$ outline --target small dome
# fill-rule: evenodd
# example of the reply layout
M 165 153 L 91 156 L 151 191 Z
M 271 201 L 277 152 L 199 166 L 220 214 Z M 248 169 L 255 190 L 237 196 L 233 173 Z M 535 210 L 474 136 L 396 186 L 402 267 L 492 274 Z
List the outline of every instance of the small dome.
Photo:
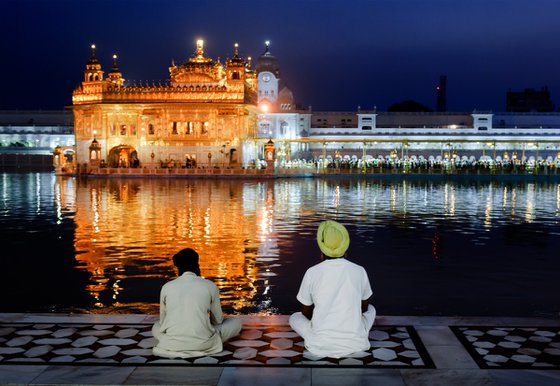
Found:
M 272 73 L 279 77 L 280 71 L 279 66 L 278 59 L 270 53 L 269 49 L 269 45 L 267 41 L 265 52 L 257 60 L 256 70 L 258 74 L 259 73 L 267 71 Z
M 118 73 L 120 74 L 120 71 L 117 65 L 117 54 L 113 55 L 113 64 L 111 69 L 110 72 L 111 73 L 113 74 Z
M 278 95 L 278 102 L 281 104 L 293 104 L 294 102 L 294 97 L 292 91 L 287 87 L 283 87 L 280 91 Z
M 95 65 L 99 64 L 99 63 L 98 59 L 94 56 L 93 56 L 88 60 L 87 64 L 90 65 Z
M 90 58 L 87 63 L 89 65 L 98 65 L 100 64 L 95 54 L 96 47 L 94 43 L 93 45 L 92 43 L 91 48 L 92 53 Z

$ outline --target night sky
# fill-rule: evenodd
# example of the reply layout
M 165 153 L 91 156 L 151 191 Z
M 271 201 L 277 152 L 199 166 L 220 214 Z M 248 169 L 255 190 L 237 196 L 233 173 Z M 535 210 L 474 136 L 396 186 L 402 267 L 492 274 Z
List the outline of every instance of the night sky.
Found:
M 241 55 L 256 58 L 263 53 L 265 40 L 271 40 L 271 51 L 280 61 L 282 78 L 294 93 L 297 103 L 315 110 L 355 110 L 359 104 L 364 109 L 386 110 L 393 103 L 411 98 L 434 109 L 436 105 L 435 87 L 441 75 L 447 75 L 447 111 L 505 110 L 506 91 L 548 86 L 556 107 L 560 106 L 560 0 L 289 0 L 285 1 L 225 0 L 205 1 L 169 0 L 0 0 L 0 67 L 2 78 L 0 89 L 0 109 L 60 109 L 70 104 L 72 91 L 81 81 L 92 43 L 97 45 L 97 55 L 107 73 L 111 69 L 112 53 L 117 53 L 123 77 L 128 80 L 166 80 L 172 58 L 180 64 L 194 53 L 196 39 L 204 38 L 206 55 L 224 61 L 233 51 L 233 43 L 239 42 Z

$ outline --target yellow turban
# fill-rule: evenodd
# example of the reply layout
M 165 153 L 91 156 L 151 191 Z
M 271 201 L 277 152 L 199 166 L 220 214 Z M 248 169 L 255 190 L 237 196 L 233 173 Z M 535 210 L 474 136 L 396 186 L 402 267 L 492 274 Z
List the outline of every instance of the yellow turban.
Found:
M 335 221 L 327 220 L 320 224 L 317 233 L 317 240 L 319 247 L 323 254 L 329 257 L 343 257 L 349 246 L 350 242 L 349 234 L 346 228 L 341 224 Z

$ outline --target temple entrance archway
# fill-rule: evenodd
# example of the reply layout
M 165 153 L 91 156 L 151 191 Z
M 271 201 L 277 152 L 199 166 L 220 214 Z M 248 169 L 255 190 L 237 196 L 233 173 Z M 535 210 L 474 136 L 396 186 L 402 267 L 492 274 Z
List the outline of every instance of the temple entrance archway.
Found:
M 139 167 L 140 163 L 138 158 L 137 151 L 133 147 L 126 145 L 120 145 L 111 149 L 109 153 L 108 160 L 108 167 L 117 167 L 132 168 Z

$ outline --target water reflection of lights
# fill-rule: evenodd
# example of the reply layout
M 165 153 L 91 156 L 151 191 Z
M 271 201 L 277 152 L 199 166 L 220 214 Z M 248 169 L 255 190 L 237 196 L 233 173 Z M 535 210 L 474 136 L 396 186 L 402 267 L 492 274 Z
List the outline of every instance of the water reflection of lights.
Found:
M 515 188 L 512 189 L 511 202 L 511 217 L 514 218 L 515 218 L 516 209 L 517 203 L 517 189 Z
M 335 187 L 333 201 L 333 206 L 334 208 L 338 208 L 340 205 L 340 186 L 338 185 Z
M 486 202 L 484 214 L 484 225 L 487 229 L 488 231 L 490 227 L 491 229 L 492 221 L 492 197 L 493 196 L 489 195 L 486 198 Z
M 64 180 L 56 178 L 54 200 L 56 208 L 55 220 L 61 221 L 71 213 L 76 223 L 74 245 L 78 267 L 90 274 L 86 289 L 99 310 L 123 306 L 123 295 L 136 294 L 143 280 L 158 280 L 162 283 L 175 276 L 170 257 L 181 248 L 191 246 L 200 252 L 202 275 L 216 282 L 229 312 L 270 312 L 280 283 L 289 279 L 280 276 L 279 266 L 289 263 L 281 258 L 280 252 L 288 251 L 295 232 L 303 231 L 308 238 L 310 230 L 319 221 L 332 213 L 330 204 L 335 203 L 341 219 L 350 214 L 353 221 L 363 221 L 364 230 L 371 230 L 397 217 L 405 226 L 416 218 L 431 231 L 426 238 L 432 241 L 430 253 L 437 259 L 442 259 L 441 238 L 446 236 L 448 220 L 460 220 L 463 227 L 459 232 L 478 232 L 481 227 L 488 231 L 507 222 L 533 221 L 543 213 L 560 217 L 560 184 L 482 184 L 469 186 L 451 183 L 403 181 L 346 181 L 318 180 L 263 182 L 170 181 Z M 31 201 L 30 211 L 36 212 L 36 177 L 24 181 L 34 185 L 23 190 Z M 8 188 L 8 180 L 0 189 L 5 205 L 10 205 L 13 193 Z M 41 182 L 42 210 L 45 211 L 45 191 L 48 179 Z M 4 175 L 0 182 L 7 181 Z
M 55 203 L 56 217 L 57 221 L 56 222 L 58 226 L 62 223 L 62 189 L 60 184 L 55 184 L 54 190 L 55 192 Z
M 204 221 L 204 238 L 208 239 L 211 235 L 211 231 L 210 212 L 210 208 L 207 208 L 206 212 L 205 210 Z
M 397 197 L 397 195 L 396 186 L 392 186 L 390 189 L 390 209 L 393 211 L 395 211 L 397 207 L 396 203 Z
M 76 258 L 82 268 L 92 273 L 86 288 L 98 308 L 124 306 L 118 302 L 123 286 L 121 279 L 151 280 L 155 278 L 170 280 L 175 274 L 170 257 L 183 247 L 193 247 L 199 252 L 202 275 L 214 281 L 222 293 L 222 300 L 229 309 L 239 310 L 255 308 L 254 299 L 259 272 L 266 273 L 263 267 L 255 267 L 258 254 L 252 253 L 261 242 L 255 231 L 261 227 L 260 237 L 272 231 L 274 208 L 273 194 L 268 196 L 264 211 L 256 213 L 252 216 L 242 209 L 246 203 L 238 197 L 244 186 L 233 182 L 196 181 L 196 195 L 192 195 L 192 182 L 184 181 L 171 182 L 96 180 L 81 184 L 76 191 L 77 199 L 75 243 Z M 253 189 L 259 189 L 253 184 Z
M 267 278 L 277 275 L 270 269 L 280 265 L 274 263 L 279 259 L 277 240 L 278 236 L 274 228 L 274 221 L 277 202 L 276 197 L 277 197 L 275 185 L 266 183 L 262 187 L 262 193 L 264 197 L 264 202 L 258 211 L 258 236 L 259 243 L 256 261 L 259 267 L 257 279 L 263 281 L 261 294 L 264 298 L 256 305 L 258 309 L 265 313 L 270 312 L 269 308 L 271 303 L 270 293 L 271 289 Z M 290 196 L 287 189 L 282 189 L 278 196 L 281 205 L 286 205 Z M 255 295 L 258 291 L 256 281 L 251 283 L 254 287 Z M 283 208 L 288 212 L 288 208 Z
M 560 184 L 557 184 L 555 189 L 556 191 L 556 217 L 559 217 L 560 215 Z
M 403 210 L 402 208 L 403 214 L 406 214 L 407 212 L 407 206 L 408 202 L 407 191 L 408 191 L 407 186 L 408 188 L 407 182 L 405 179 L 402 184 L 403 188 L 403 192 L 402 196 L 403 200 Z
M 94 233 L 99 233 L 99 222 L 100 218 L 99 211 L 99 206 L 98 193 L 96 189 L 92 189 L 91 192 L 91 197 L 92 207 L 93 217 L 92 226 L 94 230 Z
M 535 184 L 531 183 L 530 182 L 527 186 L 526 207 L 525 217 L 525 221 L 529 223 L 532 223 L 534 219 L 534 215 L 535 193 Z
M 36 213 L 39 214 L 41 213 L 41 196 L 42 198 L 41 191 L 41 175 L 37 172 L 35 175 L 35 184 L 36 190 L 35 188 L 36 198 Z

